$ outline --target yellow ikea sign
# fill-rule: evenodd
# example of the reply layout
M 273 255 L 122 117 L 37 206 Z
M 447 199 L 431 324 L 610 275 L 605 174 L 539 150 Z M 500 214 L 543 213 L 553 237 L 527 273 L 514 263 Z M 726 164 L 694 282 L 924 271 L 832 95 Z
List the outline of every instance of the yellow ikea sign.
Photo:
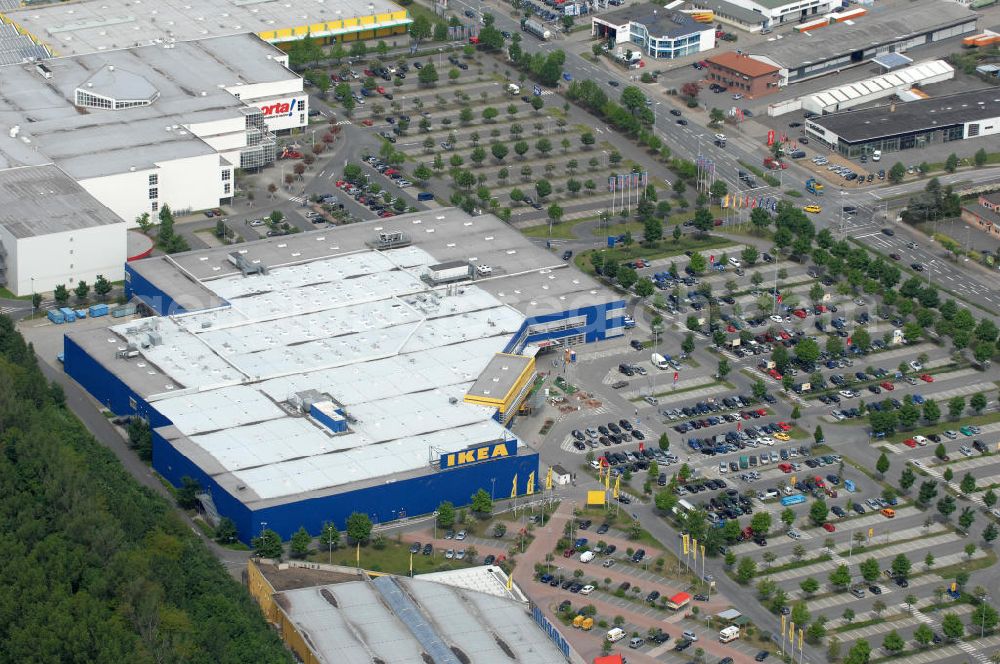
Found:
M 510 456 L 516 453 L 516 441 L 502 441 L 499 442 L 453 453 L 441 455 L 439 465 L 441 469 L 451 468 Z

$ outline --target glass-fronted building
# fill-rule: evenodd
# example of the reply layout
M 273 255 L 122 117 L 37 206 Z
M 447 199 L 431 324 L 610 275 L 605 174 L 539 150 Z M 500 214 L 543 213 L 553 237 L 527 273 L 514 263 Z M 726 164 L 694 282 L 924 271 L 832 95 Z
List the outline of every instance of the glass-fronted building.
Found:
M 623 51 L 628 50 L 656 59 L 673 59 L 709 50 L 715 47 L 715 33 L 714 24 L 697 22 L 687 14 L 666 10 L 661 6 L 653 4 L 633 6 L 598 16 L 592 16 L 592 36 L 606 40 L 612 49 Z
M 956 94 L 908 102 L 895 102 L 870 108 L 836 113 L 807 120 L 805 129 L 810 138 L 821 142 L 845 156 L 852 158 L 875 151 L 892 152 L 923 147 L 928 145 L 968 139 L 1000 133 L 1000 97 L 994 87 Z

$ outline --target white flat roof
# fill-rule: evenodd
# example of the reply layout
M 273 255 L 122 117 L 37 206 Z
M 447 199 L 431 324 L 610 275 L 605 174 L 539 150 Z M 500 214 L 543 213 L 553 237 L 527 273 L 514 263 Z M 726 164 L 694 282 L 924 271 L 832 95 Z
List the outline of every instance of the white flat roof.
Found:
M 79 0 L 75 2 L 27 7 L 5 12 L 6 17 L 50 45 L 57 54 L 80 54 L 174 40 L 185 40 L 245 33 L 261 33 L 369 15 L 400 11 L 400 7 L 389 0 L 365 0 L 359 3 L 348 0 L 285 0 L 280 2 L 263 0 Z
M 212 308 L 166 317 L 142 319 L 103 329 L 71 331 L 68 335 L 174 423 L 161 432 L 176 448 L 247 505 L 280 504 L 310 494 L 327 494 L 429 471 L 437 455 L 512 436 L 493 417 L 495 410 L 463 402 L 463 397 L 525 321 L 526 316 L 619 299 L 492 216 L 472 218 L 458 210 L 448 209 L 423 222 L 419 213 L 385 221 L 416 231 L 411 246 L 380 251 L 365 246 L 384 226 L 368 224 L 183 254 L 133 263 L 134 268 L 175 299 L 180 292 Z M 457 258 L 494 265 L 493 277 L 435 288 L 422 278 L 430 265 Z M 335 434 L 297 409 L 297 395 L 309 392 L 324 394 L 345 410 L 350 431 Z M 266 273 L 243 276 L 227 258 L 235 250 L 248 266 L 266 266 Z M 119 357 L 131 347 L 139 357 Z

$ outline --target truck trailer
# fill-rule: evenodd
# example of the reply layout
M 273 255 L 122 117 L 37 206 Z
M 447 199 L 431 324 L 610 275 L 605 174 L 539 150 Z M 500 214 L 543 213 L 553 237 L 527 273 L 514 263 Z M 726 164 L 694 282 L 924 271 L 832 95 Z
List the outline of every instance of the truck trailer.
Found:
M 547 40 L 551 38 L 551 34 L 549 30 L 545 28 L 543 24 L 531 19 L 522 19 L 521 24 L 521 29 L 543 40 Z

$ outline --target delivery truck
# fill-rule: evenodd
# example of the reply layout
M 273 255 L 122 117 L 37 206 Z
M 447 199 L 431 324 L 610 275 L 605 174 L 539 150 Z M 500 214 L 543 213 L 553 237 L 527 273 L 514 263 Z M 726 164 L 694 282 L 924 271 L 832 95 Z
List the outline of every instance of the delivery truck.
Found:
M 540 39 L 545 40 L 550 39 L 551 35 L 550 31 L 544 27 L 544 25 L 532 19 L 522 19 L 521 24 L 521 29 L 526 32 L 532 34 Z

